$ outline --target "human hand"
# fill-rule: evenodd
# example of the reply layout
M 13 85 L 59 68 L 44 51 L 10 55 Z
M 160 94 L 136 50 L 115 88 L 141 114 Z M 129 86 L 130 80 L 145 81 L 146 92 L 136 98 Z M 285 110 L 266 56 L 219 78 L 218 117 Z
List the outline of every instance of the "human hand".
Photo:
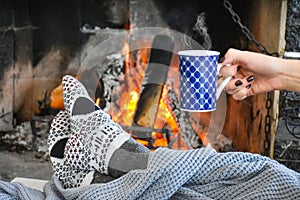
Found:
M 246 97 L 254 95 L 259 93 L 271 91 L 279 87 L 278 85 L 280 82 L 278 79 L 279 69 L 278 64 L 278 58 L 273 57 L 257 53 L 233 49 L 229 49 L 225 55 L 223 60 L 221 64 L 225 66 L 221 68 L 220 73 L 223 76 L 233 76 L 232 80 L 228 83 L 225 89 L 227 93 L 232 95 L 234 99 L 239 100 L 245 99 Z

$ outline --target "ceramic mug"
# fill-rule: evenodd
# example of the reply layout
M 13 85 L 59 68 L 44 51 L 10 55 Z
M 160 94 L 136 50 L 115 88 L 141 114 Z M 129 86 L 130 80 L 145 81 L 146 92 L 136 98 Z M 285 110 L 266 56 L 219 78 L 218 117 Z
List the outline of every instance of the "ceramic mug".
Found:
M 178 52 L 179 57 L 180 61 L 180 108 L 185 111 L 198 112 L 207 112 L 214 111 L 216 108 L 217 101 L 221 93 L 224 88 L 228 83 L 232 77 L 228 77 L 224 78 L 218 86 L 218 75 L 219 71 L 222 66 L 218 62 L 220 52 L 208 50 L 184 50 Z

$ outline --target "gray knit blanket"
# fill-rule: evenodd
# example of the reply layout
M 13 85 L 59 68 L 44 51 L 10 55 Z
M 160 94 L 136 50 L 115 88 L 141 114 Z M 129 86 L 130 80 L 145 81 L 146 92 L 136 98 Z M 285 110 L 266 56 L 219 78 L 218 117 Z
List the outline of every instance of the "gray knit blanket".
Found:
M 0 181 L 0 199 L 52 199 L 110 199 L 143 199 L 147 200 L 180 199 L 231 199 L 278 199 L 282 200 L 293 199 L 300 199 L 300 174 L 271 159 L 255 154 L 238 152 L 218 153 L 210 148 L 205 148 L 184 151 L 161 148 L 150 155 L 147 170 L 135 170 L 113 181 L 103 184 L 94 184 L 85 187 L 70 189 L 64 189 L 59 180 L 55 177 L 44 186 L 44 193 L 27 187 L 19 183 L 11 183 Z

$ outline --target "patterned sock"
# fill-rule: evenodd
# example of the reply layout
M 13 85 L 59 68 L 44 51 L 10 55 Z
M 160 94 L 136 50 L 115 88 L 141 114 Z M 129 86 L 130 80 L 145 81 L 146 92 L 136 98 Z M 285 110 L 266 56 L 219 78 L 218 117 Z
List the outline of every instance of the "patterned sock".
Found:
M 63 168 L 65 160 L 64 153 L 65 148 L 67 141 L 71 134 L 70 127 L 70 118 L 67 112 L 65 111 L 60 111 L 54 118 L 52 121 L 49 133 L 48 142 L 48 148 L 53 169 L 54 175 L 61 179 L 62 174 L 61 173 L 61 169 Z
M 86 103 L 88 101 L 93 102 L 90 98 L 84 86 L 76 79 L 70 76 L 65 76 L 63 79 L 64 102 L 66 111 L 70 116 L 70 127 L 72 134 L 67 142 L 65 149 L 65 166 L 69 166 L 73 169 L 69 171 L 63 170 L 65 173 L 65 181 L 63 181 L 65 187 L 76 187 L 88 185 L 92 182 L 95 171 L 97 171 L 103 174 L 108 174 L 108 165 L 112 155 L 120 146 L 130 138 L 130 135 L 124 131 L 120 126 L 111 120 L 111 117 L 100 109 L 86 114 L 81 113 L 77 114 L 77 110 L 74 106 L 77 100 L 84 98 Z
M 137 141 L 136 143 L 133 139 L 125 142 L 120 148 L 115 151 L 110 160 L 108 168 L 109 174 L 113 177 L 117 178 L 133 170 L 140 169 L 146 169 L 148 164 L 148 160 L 150 153 L 151 153 L 149 149 L 145 150 L 138 147 L 142 145 L 137 145 Z
M 80 97 L 89 101 L 94 105 L 94 103 L 92 99 L 90 97 L 87 91 L 83 85 L 75 78 L 71 76 L 67 75 L 65 76 L 64 76 L 62 81 L 63 89 L 63 93 L 64 105 L 67 113 L 71 116 L 73 115 L 73 109 L 74 105 L 79 98 L 80 100 Z M 78 111 L 80 110 L 78 109 L 77 109 Z

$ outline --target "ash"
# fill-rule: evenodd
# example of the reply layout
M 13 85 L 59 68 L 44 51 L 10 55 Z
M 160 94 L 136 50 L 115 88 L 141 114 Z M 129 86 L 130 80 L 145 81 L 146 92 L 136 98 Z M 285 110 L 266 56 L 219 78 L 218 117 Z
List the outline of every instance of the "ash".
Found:
M 48 123 L 43 123 L 41 122 L 36 125 L 37 129 L 36 135 L 33 134 L 32 129 L 30 122 L 25 122 L 20 125 L 16 127 L 14 131 L 8 132 L 2 134 L 0 140 L 1 146 L 1 150 L 7 150 L 11 152 L 23 153 L 28 152 L 34 152 L 35 157 L 42 160 L 49 161 L 48 149 L 47 142 L 49 127 Z
M 113 99 L 118 99 L 117 95 L 114 91 L 118 89 L 121 85 L 121 81 L 120 80 L 123 75 L 124 77 L 123 67 L 124 69 L 124 57 L 120 54 L 122 53 L 115 53 L 117 54 L 113 54 L 106 57 L 104 64 L 101 68 L 96 68 L 98 69 L 97 73 L 99 74 L 100 79 L 102 79 L 104 92 L 103 90 L 103 95 L 105 103 L 105 107 L 103 109 L 106 113 L 110 108 L 112 103 L 114 103 Z
M 170 80 L 170 82 L 167 86 L 168 90 L 168 96 L 169 100 L 168 104 L 170 107 L 175 117 L 180 129 L 180 135 L 188 148 L 190 149 L 195 148 L 193 149 L 201 147 L 202 143 L 199 137 L 195 131 L 193 129 L 189 120 L 189 116 L 187 112 L 181 111 L 179 105 L 179 99 L 175 91 L 174 84 L 174 80 Z

